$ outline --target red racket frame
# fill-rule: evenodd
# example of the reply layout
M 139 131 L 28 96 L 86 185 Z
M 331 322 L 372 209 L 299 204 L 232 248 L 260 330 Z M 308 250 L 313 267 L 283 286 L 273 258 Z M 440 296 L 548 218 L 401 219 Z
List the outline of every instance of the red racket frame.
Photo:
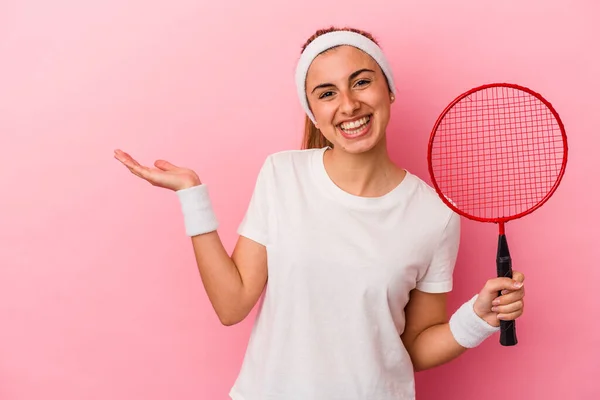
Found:
M 565 172 L 568 158 L 568 144 L 564 125 L 559 115 L 551 103 L 538 93 L 526 87 L 509 83 L 490 83 L 473 88 L 463 93 L 457 97 L 445 108 L 437 119 L 431 131 L 427 153 L 428 169 L 433 186 L 441 199 L 447 206 L 458 214 L 471 220 L 490 223 L 497 223 L 499 227 L 498 250 L 496 259 L 498 276 L 506 276 L 512 278 L 512 263 L 505 234 L 505 223 L 521 218 L 540 208 L 555 192 L 561 182 Z M 538 203 L 526 210 L 513 215 L 495 218 L 484 218 L 468 214 L 460 210 L 448 200 L 436 181 L 433 169 L 432 152 L 436 134 L 439 126 L 451 109 L 462 100 L 472 94 L 490 88 L 508 88 L 523 91 L 537 98 L 549 109 L 556 121 L 561 132 L 562 142 L 564 152 L 561 167 L 554 183 L 548 192 Z M 514 321 L 500 321 L 501 331 L 500 343 L 505 346 L 517 345 L 515 325 Z

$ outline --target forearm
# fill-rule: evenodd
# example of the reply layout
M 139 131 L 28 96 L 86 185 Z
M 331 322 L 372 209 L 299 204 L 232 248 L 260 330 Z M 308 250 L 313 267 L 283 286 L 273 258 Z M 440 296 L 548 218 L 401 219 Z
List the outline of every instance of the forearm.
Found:
M 174 165 L 164 160 L 157 160 L 155 164 L 156 168 L 149 168 L 141 165 L 128 154 L 117 149 L 114 156 L 121 162 L 135 175 L 156 186 L 174 191 L 179 199 L 184 219 L 186 235 L 191 238 L 200 276 L 210 301 L 223 324 L 230 325 L 238 322 L 246 317 L 260 296 L 267 280 L 266 246 L 252 240 L 240 237 L 231 257 L 227 253 L 217 233 L 218 224 L 206 186 L 202 184 L 197 174 L 192 170 Z
M 263 264 L 266 257 L 261 251 L 263 247 L 256 244 L 249 244 L 247 240 L 240 239 L 232 256 L 227 253 L 217 232 L 218 225 L 206 187 L 202 185 L 197 185 L 177 192 L 181 203 L 187 235 L 191 237 L 197 266 L 207 295 L 221 322 L 225 325 L 231 325 L 239 322 L 247 316 L 258 298 L 265 280 Z
M 423 326 L 413 320 L 416 327 L 407 327 L 402 337 L 405 346 L 411 357 L 415 371 L 419 371 L 439 366 L 452 360 L 464 353 L 467 349 L 476 347 L 500 329 L 496 326 L 490 325 L 475 312 L 473 307 L 477 296 L 474 297 L 460 306 L 453 314 L 448 322 L 442 322 L 447 319 L 439 315 L 435 316 L 436 322 Z M 410 315 L 414 316 L 416 311 L 422 314 L 423 310 L 413 310 L 417 306 L 413 303 Z M 422 295 L 415 298 L 423 298 Z
M 244 285 L 239 271 L 233 260 L 226 251 L 216 231 L 201 235 L 193 236 L 192 241 L 196 261 L 203 285 L 210 301 L 221 322 L 226 325 L 234 324 L 245 317 L 250 311 L 247 306 L 249 302 L 244 299 Z
M 409 352 L 411 356 L 415 371 L 420 371 L 432 368 L 446 363 L 456 358 L 465 352 L 467 349 L 459 344 L 455 339 L 447 322 L 429 327 L 419 334 L 414 340 L 410 347 Z

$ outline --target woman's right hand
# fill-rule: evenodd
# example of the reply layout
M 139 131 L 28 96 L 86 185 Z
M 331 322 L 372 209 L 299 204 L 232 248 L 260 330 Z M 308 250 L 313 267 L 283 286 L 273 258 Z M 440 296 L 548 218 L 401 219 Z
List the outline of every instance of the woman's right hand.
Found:
M 176 191 L 196 186 L 201 184 L 199 177 L 194 171 L 186 168 L 176 166 L 164 160 L 157 160 L 154 164 L 155 168 L 151 168 L 141 165 L 128 154 L 117 148 L 114 153 L 114 157 L 123 164 L 135 175 L 145 180 L 154 186 L 160 187 Z

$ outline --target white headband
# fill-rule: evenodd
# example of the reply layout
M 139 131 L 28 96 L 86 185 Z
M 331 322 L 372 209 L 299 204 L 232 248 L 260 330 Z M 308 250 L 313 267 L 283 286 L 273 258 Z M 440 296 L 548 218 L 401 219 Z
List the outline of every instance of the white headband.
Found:
M 323 52 L 334 47 L 342 45 L 349 45 L 357 48 L 363 51 L 372 57 L 380 66 L 387 80 L 391 92 L 395 94 L 396 90 L 394 85 L 394 81 L 391 69 L 384 54 L 379 46 L 371 40 L 360 34 L 350 31 L 334 31 L 317 37 L 304 50 L 298 62 L 295 76 L 298 96 L 302 106 L 311 120 L 316 123 L 315 118 L 309 107 L 305 88 L 307 72 L 314 59 Z

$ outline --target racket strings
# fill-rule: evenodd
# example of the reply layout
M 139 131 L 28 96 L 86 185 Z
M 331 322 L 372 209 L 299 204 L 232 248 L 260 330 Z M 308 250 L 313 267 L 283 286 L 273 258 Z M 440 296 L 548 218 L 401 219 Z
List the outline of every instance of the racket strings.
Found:
M 561 172 L 564 155 L 564 148 L 561 128 L 550 109 L 538 98 L 524 91 L 508 87 L 492 87 L 472 93 L 458 102 L 445 114 L 436 131 L 430 155 L 433 172 L 439 189 L 459 209 L 469 215 L 487 219 L 505 218 L 523 213 L 540 203 L 551 190 Z

